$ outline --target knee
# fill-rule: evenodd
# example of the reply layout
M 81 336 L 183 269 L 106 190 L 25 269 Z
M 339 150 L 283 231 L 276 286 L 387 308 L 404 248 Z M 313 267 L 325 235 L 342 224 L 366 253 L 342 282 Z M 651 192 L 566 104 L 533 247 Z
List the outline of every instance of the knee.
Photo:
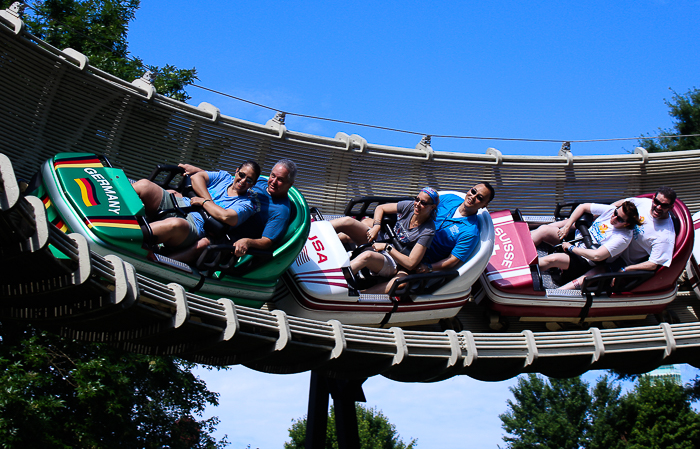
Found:
M 332 220 L 331 223 L 336 231 L 346 228 L 351 222 L 355 221 L 353 218 L 349 217 L 343 217 Z

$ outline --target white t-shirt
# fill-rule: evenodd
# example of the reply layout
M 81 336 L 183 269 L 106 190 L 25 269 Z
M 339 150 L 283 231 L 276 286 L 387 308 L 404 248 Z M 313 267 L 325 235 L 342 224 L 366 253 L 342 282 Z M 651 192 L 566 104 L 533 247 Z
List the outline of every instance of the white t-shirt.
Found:
M 591 203 L 591 213 L 597 217 L 593 223 L 588 229 L 593 243 L 606 248 L 610 254 L 610 258 L 606 259 L 606 263 L 610 263 L 614 261 L 621 255 L 631 242 L 633 232 L 631 228 L 615 228 L 610 221 L 616 206 Z M 578 246 L 585 247 L 583 242 L 578 242 Z M 577 230 L 576 237 L 580 237 L 580 233 Z
M 628 265 L 640 263 L 647 260 L 656 264 L 668 267 L 671 263 L 674 249 L 675 237 L 675 229 L 671 218 L 661 219 L 654 219 L 651 215 L 652 198 L 629 198 L 637 207 L 642 224 L 634 228 L 632 242 L 622 256 L 625 261 Z

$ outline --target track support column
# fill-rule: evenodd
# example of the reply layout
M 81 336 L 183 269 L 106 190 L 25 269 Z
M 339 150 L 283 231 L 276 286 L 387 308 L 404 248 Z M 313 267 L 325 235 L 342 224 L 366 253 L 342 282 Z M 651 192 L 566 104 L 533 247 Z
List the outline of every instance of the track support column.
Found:
M 328 414 L 329 394 L 333 399 L 336 423 L 336 432 L 340 449 L 360 449 L 358 425 L 354 402 L 366 402 L 362 386 L 366 378 L 356 379 L 334 379 L 312 370 L 310 382 L 305 449 L 323 449 L 325 444 Z

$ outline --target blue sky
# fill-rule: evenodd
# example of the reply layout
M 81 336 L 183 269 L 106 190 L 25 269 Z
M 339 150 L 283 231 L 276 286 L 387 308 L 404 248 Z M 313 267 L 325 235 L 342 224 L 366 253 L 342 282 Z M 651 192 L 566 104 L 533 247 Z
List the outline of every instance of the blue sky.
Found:
M 286 111 L 430 134 L 536 139 L 577 140 L 637 137 L 672 125 L 664 100 L 697 86 L 700 0 L 661 0 L 565 2 L 467 2 L 375 1 L 363 2 L 315 1 L 196 2 L 144 0 L 129 33 L 130 52 L 148 63 L 198 69 L 199 85 Z M 364 384 L 369 406 L 377 406 L 395 423 L 404 440 L 418 438 L 420 448 L 494 448 L 502 441 L 498 414 L 504 412 L 513 380 L 489 384 L 462 377 L 434 384 L 401 384 L 376 376 Z M 233 448 L 281 448 L 292 420 L 306 414 L 309 374 L 270 376 L 237 366 L 229 372 L 202 374 L 213 390 L 222 392 L 222 406 L 212 412 L 222 417 L 221 431 L 229 435 Z M 333 137 L 339 131 L 364 136 L 371 143 L 414 148 L 421 137 L 289 116 L 286 124 L 290 130 Z M 483 154 L 491 146 L 511 155 L 556 155 L 561 144 L 434 138 L 433 149 Z M 226 115 L 264 124 L 275 113 L 191 87 L 192 103 L 211 102 Z M 574 155 L 617 154 L 633 151 L 637 142 L 572 143 Z
M 695 86 L 700 64 L 697 54 L 699 1 L 665 1 L 655 0 L 569 3 L 555 2 L 488 2 L 484 5 L 406 1 L 362 2 L 315 1 L 299 2 L 167 2 L 145 0 L 129 33 L 130 50 L 151 64 L 196 68 L 203 86 L 291 112 L 404 129 L 428 134 L 571 140 L 634 137 L 672 125 L 663 99 L 672 97 L 670 88 L 682 93 Z M 341 131 L 360 134 L 372 143 L 413 147 L 420 137 L 289 117 L 286 125 L 292 130 L 332 136 Z M 490 146 L 507 154 L 556 154 L 561 144 L 435 139 L 433 149 L 482 153 Z M 218 106 L 224 114 L 263 123 L 273 116 L 272 112 L 192 88 L 193 104 L 206 101 Z M 573 144 L 574 154 L 610 154 L 633 150 L 637 141 Z

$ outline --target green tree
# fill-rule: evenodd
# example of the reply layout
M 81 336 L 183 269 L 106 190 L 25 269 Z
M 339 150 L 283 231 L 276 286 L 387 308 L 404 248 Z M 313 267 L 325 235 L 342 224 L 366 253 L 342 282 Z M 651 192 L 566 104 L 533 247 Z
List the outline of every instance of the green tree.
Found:
M 389 422 L 388 418 L 373 408 L 366 408 L 360 404 L 356 404 L 356 410 L 358 421 L 358 430 L 361 449 L 414 449 L 417 445 L 417 440 L 412 438 L 407 446 L 397 435 L 395 425 Z M 304 417 L 294 421 L 289 430 L 291 441 L 284 444 L 285 449 L 305 449 L 307 419 Z M 338 449 L 334 406 L 331 406 L 327 424 L 325 449 Z
M 627 428 L 623 430 L 629 435 L 627 447 L 631 449 L 658 448 L 691 449 L 700 446 L 700 416 L 693 410 L 688 396 L 682 387 L 667 379 L 652 379 L 648 377 L 643 377 L 638 380 L 634 390 L 623 398 L 623 418 L 620 423 Z
M 180 69 L 170 65 L 160 67 L 147 65 L 139 58 L 130 56 L 127 40 L 128 24 L 133 20 L 141 0 L 45 0 L 35 2 L 25 10 L 24 21 L 29 32 L 59 49 L 71 48 L 84 54 L 92 66 L 128 81 L 141 77 L 147 70 L 156 75 L 155 86 L 159 93 L 184 102 L 190 98 L 184 89 L 197 79 L 195 69 Z M 15 0 L 0 0 L 0 8 L 4 9 L 10 6 Z
M 226 440 L 217 441 L 210 436 L 219 420 L 215 418 L 197 420 L 207 404 L 218 405 L 218 394 L 208 390 L 205 383 L 190 372 L 193 364 L 171 357 L 156 357 L 130 353 L 102 344 L 78 342 L 26 326 L 13 326 L 3 322 L 0 326 L 0 426 L 0 447 L 77 448 L 207 448 L 224 447 Z
M 511 388 L 516 401 L 508 401 L 509 412 L 500 415 L 504 429 L 510 434 L 503 437 L 509 448 L 585 448 L 589 449 L 654 448 L 669 448 L 680 449 L 700 447 L 700 416 L 691 408 L 692 388 L 685 389 L 666 379 L 655 380 L 646 376 L 638 377 L 635 388 L 621 397 L 621 387 L 604 376 L 599 379 L 590 393 L 581 391 L 588 388 L 588 384 L 577 378 L 563 381 L 553 379 L 548 382 L 537 375 L 518 378 L 518 384 Z M 569 426 L 561 424 L 568 419 L 572 419 L 575 425 Z
M 672 129 L 666 130 L 659 128 L 658 139 L 653 139 L 647 136 L 642 136 L 638 144 L 651 152 L 659 152 L 689 150 L 700 149 L 700 136 L 688 137 L 677 137 L 681 135 L 687 135 L 700 134 L 700 90 L 694 88 L 683 94 L 679 94 L 673 90 L 673 96 L 671 100 L 663 100 L 670 109 L 669 114 L 674 119 L 674 124 Z
M 549 382 L 534 374 L 530 374 L 526 377 L 519 377 L 517 385 L 509 389 L 514 395 L 515 401 L 507 400 L 508 411 L 500 416 L 503 429 L 512 436 L 503 436 L 508 448 L 521 449 L 537 447 L 542 448 L 581 448 L 587 429 L 587 411 L 592 400 L 586 383 L 579 378 L 565 379 L 553 379 Z

